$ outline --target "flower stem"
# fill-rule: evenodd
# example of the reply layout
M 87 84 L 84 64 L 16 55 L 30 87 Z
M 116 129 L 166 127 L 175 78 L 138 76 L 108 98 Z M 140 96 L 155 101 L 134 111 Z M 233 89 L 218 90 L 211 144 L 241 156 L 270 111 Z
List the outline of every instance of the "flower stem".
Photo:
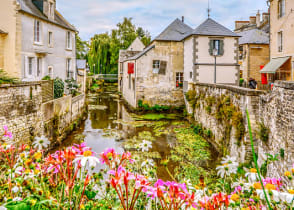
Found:
M 258 175 L 259 180 L 261 184 L 263 191 L 269 210 L 272 210 L 272 208 L 268 199 L 264 186 L 263 182 L 261 178 L 260 171 L 258 165 L 256 156 L 254 146 L 252 132 L 250 119 L 248 109 L 246 109 L 246 113 L 248 122 L 248 127 L 250 138 L 252 150 L 253 156 L 254 161 Z

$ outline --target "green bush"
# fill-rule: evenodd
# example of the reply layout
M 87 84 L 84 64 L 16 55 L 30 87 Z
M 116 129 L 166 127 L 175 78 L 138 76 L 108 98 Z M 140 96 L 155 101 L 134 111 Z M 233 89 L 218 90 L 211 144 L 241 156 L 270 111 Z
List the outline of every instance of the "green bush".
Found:
M 242 86 L 244 82 L 244 79 L 242 78 L 240 78 L 239 83 L 240 86 Z
M 63 79 L 57 78 L 55 79 L 54 80 L 54 99 L 56 99 L 62 97 L 63 97 L 64 93 L 64 82 L 61 80 Z
M 269 137 L 270 129 L 266 127 L 264 123 L 262 122 L 260 122 L 259 125 L 258 135 L 261 140 L 266 143 L 267 141 L 268 143 Z
M 42 80 L 51 80 L 51 77 L 48 75 L 44 77 L 43 76 Z

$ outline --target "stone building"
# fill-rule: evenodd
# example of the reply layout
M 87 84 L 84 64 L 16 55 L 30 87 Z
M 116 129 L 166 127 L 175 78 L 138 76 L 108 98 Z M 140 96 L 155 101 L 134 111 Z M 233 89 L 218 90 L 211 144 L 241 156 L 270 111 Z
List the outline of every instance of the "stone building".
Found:
M 260 12 L 258 11 L 256 15 L 257 16 L 251 16 L 249 17 L 249 21 L 241 21 L 239 20 L 235 21 L 235 28 L 234 32 L 238 33 L 243 31 L 255 29 L 261 30 L 265 32 L 265 33 L 269 33 L 270 28 L 269 21 L 269 13 L 262 13 L 262 18 Z
M 240 75 L 244 80 L 248 82 L 250 78 L 254 78 L 257 82 L 261 82 L 261 74 L 260 72 L 261 68 L 269 62 L 269 35 L 263 31 L 258 29 L 249 29 L 251 30 L 246 30 L 236 33 L 241 36 L 239 40 L 239 53 Z
M 237 84 L 239 83 L 239 75 L 238 52 L 238 41 L 239 35 L 226 28 L 210 18 L 205 21 L 184 38 L 184 68 L 185 92 L 187 89 L 189 83 L 197 82 L 210 83 Z
M 75 78 L 76 66 L 75 37 L 76 29 L 69 23 L 65 19 L 56 9 L 56 0 L 2 0 L 0 10 L 0 68 L 5 70 L 9 75 L 20 79 L 23 81 L 36 81 L 41 79 L 48 74 L 53 78 L 58 77 L 64 80 L 68 78 Z
M 86 92 L 86 83 L 87 67 L 87 63 L 85 59 L 78 59 L 76 60 L 77 76 L 77 82 L 80 86 L 80 88 L 79 88 L 81 92 Z
M 294 81 L 294 42 L 293 38 L 294 30 L 293 23 L 294 25 L 294 0 L 269 0 L 270 6 L 270 61 L 261 71 L 261 73 L 267 74 L 267 78 L 268 82 L 274 82 L 275 80 L 279 80 Z
M 138 101 L 141 100 L 145 103 L 147 103 L 152 106 L 157 104 L 160 105 L 166 105 L 179 106 L 184 104 L 183 93 L 182 88 L 183 84 L 184 64 L 184 58 L 183 60 L 184 50 L 183 39 L 192 32 L 192 28 L 185 24 L 183 20 L 176 19 L 160 34 L 155 38 L 149 46 L 142 51 L 132 56 L 127 56 L 122 60 L 120 60 L 120 71 L 121 77 L 120 90 L 125 100 L 133 107 L 137 107 Z

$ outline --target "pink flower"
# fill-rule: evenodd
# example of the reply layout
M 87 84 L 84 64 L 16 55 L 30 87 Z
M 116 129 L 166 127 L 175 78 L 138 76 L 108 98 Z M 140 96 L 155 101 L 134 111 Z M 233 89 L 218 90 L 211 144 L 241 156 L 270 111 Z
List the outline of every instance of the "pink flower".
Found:
M 8 127 L 5 125 L 2 127 L 4 128 L 4 132 L 3 136 L 6 137 L 10 138 L 11 140 L 13 137 L 12 133 L 8 131 Z

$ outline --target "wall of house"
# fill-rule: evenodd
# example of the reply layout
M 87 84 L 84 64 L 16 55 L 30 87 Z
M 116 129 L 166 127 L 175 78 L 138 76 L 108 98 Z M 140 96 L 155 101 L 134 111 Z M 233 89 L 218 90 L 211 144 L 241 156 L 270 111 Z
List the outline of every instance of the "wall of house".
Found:
M 239 80 L 239 76 L 238 53 L 238 38 L 232 37 L 223 37 L 224 43 L 224 54 L 221 56 L 217 56 L 217 83 L 238 84 Z M 200 65 L 196 65 L 194 72 L 195 76 L 195 80 L 199 82 L 203 82 L 214 83 L 214 66 L 215 62 L 214 57 L 209 54 L 209 48 L 210 48 L 209 44 L 211 39 L 220 37 L 196 36 L 195 37 L 195 48 L 194 53 L 195 63 Z
M 257 81 L 261 81 L 260 66 L 262 65 L 266 65 L 269 61 L 269 45 L 265 44 L 246 44 L 241 46 L 243 46 L 243 60 L 240 69 L 243 70 L 243 78 L 247 81 L 249 81 L 249 78 L 253 78 Z
M 294 19 L 294 1 L 290 0 L 286 0 L 285 3 L 286 14 L 283 17 L 279 18 L 278 15 L 278 0 L 273 0 L 270 4 L 270 23 L 271 27 L 270 32 L 270 48 L 271 58 L 290 56 L 292 57 L 290 62 L 294 62 L 294 44 L 293 39 L 294 29 L 293 25 Z M 279 31 L 283 31 L 283 50 L 282 52 L 278 52 L 278 32 L 281 32 Z M 288 69 L 292 71 L 292 78 L 288 79 L 294 81 L 294 67 L 293 63 L 292 68 Z
M 0 14 L 0 29 L 8 33 L 6 36 L 1 38 L 2 46 L 2 65 L 0 68 L 3 68 L 10 76 L 20 78 L 21 76 L 19 69 L 21 68 L 21 59 L 20 55 L 21 49 L 21 19 L 20 15 L 17 11 L 19 6 L 16 0 L 12 0 L 8 1 L 1 1 Z
M 72 43 L 71 49 L 67 49 L 66 44 L 66 34 L 68 30 L 45 21 L 40 20 L 41 22 L 41 44 L 34 43 L 34 22 L 37 18 L 24 13 L 21 18 L 22 24 L 22 68 L 21 68 L 23 80 L 37 80 L 42 78 L 48 74 L 48 67 L 51 66 L 53 67 L 53 76 L 54 78 L 58 77 L 64 80 L 67 78 L 66 65 L 66 61 L 69 57 L 71 59 L 71 63 L 70 70 L 76 74 L 75 47 L 75 33 L 71 31 L 71 45 Z M 28 68 L 28 57 L 33 57 L 33 75 L 31 76 L 27 74 Z M 38 56 L 42 58 L 42 64 L 41 73 L 39 77 L 37 75 L 36 62 Z M 53 34 L 53 43 L 50 47 L 48 44 L 48 36 L 50 30 Z
M 184 40 L 184 81 L 189 82 L 193 82 L 193 76 L 192 74 L 192 79 L 190 76 L 191 71 L 192 73 L 193 74 L 194 60 L 193 56 L 194 38 L 192 36 Z
M 0 133 L 3 133 L 3 126 L 7 125 L 9 130 L 14 134 L 13 143 L 29 143 L 36 136 L 40 136 L 46 133 L 52 141 L 56 132 L 63 134 L 62 132 L 81 116 L 84 110 L 85 94 L 72 98 L 72 96 L 68 96 L 42 103 L 44 94 L 43 95 L 42 84 L 45 82 L 24 82 L 26 83 L 0 85 Z M 57 115 L 59 119 L 58 127 L 54 127 L 53 122 Z
M 211 142 L 220 153 L 227 154 L 237 157 L 239 162 L 244 162 L 252 160 L 252 152 L 250 140 L 248 132 L 248 127 L 246 115 L 246 108 L 249 111 L 253 134 L 255 148 L 259 158 L 259 166 L 266 160 L 266 152 L 273 155 L 280 154 L 282 149 L 285 155 L 276 162 L 268 166 L 269 175 L 281 175 L 287 170 L 291 169 L 294 159 L 293 148 L 294 150 L 294 123 L 293 119 L 294 113 L 294 82 L 279 81 L 275 83 L 273 91 L 269 93 L 233 86 L 216 84 L 200 83 L 195 83 L 193 88 L 196 92 L 196 99 L 192 113 L 196 122 L 201 123 L 203 127 L 212 131 L 213 135 L 210 139 Z M 263 141 L 257 133 L 261 132 L 260 123 L 270 130 L 268 139 Z M 244 127 L 244 135 L 237 135 Z
M 140 99 L 152 106 L 156 104 L 165 105 L 180 106 L 184 104 L 182 88 L 176 86 L 176 72 L 183 72 L 184 65 L 183 54 L 183 42 L 162 42 L 154 41 L 155 48 L 151 50 L 145 55 L 140 58 L 136 61 L 136 103 Z M 165 75 L 157 74 L 153 74 L 153 60 L 159 60 L 167 62 L 166 73 Z

